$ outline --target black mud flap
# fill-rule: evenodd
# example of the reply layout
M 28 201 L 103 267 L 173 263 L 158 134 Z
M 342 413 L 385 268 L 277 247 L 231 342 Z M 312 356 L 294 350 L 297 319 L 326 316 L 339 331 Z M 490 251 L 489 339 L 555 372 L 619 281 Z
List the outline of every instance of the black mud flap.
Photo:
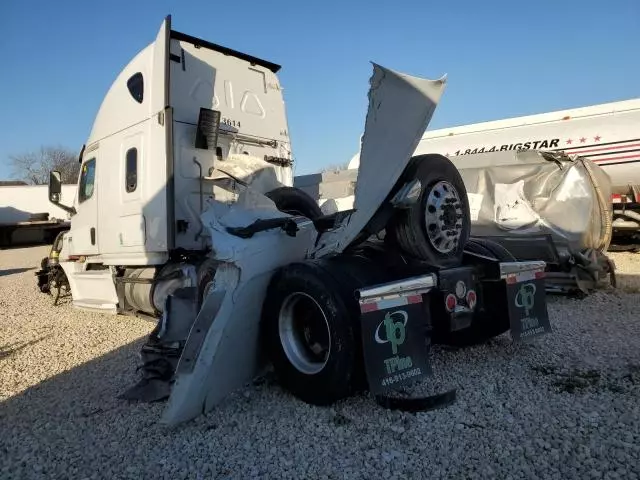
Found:
M 514 341 L 527 341 L 538 336 L 548 333 L 552 333 L 547 307 L 545 290 L 544 267 L 540 268 L 532 268 L 510 273 L 505 273 L 501 275 L 506 284 L 506 299 L 511 335 Z
M 425 294 L 433 287 L 424 287 L 401 293 L 367 297 L 364 290 L 360 290 L 361 329 L 364 360 L 369 389 L 378 403 L 386 408 L 410 411 L 423 411 L 438 408 L 452 403 L 455 398 L 455 391 L 424 397 L 407 397 L 398 394 L 402 387 L 424 379 L 432 373 L 429 358 L 430 341 L 429 336 L 429 314 L 428 299 Z M 375 292 L 377 286 L 370 289 Z
M 421 294 L 408 297 L 398 296 L 397 298 L 361 305 L 361 319 L 364 360 L 370 391 L 374 394 L 383 394 L 395 388 L 425 377 L 431 373 L 428 355 L 428 347 L 426 339 L 427 327 L 425 320 L 425 312 Z

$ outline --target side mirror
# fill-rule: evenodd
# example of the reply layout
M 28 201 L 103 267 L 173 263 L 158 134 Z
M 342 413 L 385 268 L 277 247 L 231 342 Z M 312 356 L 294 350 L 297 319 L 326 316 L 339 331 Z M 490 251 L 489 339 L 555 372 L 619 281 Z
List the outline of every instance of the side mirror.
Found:
M 59 203 L 62 190 L 62 186 L 61 173 L 57 171 L 50 172 L 48 189 L 49 201 L 53 203 Z

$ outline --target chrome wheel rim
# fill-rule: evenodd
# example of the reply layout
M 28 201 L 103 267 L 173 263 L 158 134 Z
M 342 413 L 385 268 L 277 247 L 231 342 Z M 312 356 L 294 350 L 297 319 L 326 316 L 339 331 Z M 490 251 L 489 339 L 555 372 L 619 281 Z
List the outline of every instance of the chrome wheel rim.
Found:
M 305 374 L 311 375 L 319 373 L 327 364 L 331 347 L 331 336 L 327 319 L 323 310 L 317 302 L 308 294 L 301 292 L 295 292 L 286 297 L 280 309 L 278 323 L 280 341 L 285 354 L 294 368 Z
M 431 187 L 425 203 L 425 226 L 428 239 L 432 246 L 439 252 L 445 254 L 453 252 L 458 246 L 462 235 L 463 225 L 463 216 L 462 203 L 457 191 L 451 183 L 444 181 L 440 181 Z

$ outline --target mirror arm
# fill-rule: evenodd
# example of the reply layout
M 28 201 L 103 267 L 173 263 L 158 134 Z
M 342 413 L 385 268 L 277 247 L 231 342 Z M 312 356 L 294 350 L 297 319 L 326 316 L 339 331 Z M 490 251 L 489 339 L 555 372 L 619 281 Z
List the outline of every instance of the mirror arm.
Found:
M 75 208 L 76 207 L 71 206 L 71 207 L 65 205 L 57 202 L 54 203 L 54 204 L 66 212 L 72 215 L 75 215 L 77 212 Z

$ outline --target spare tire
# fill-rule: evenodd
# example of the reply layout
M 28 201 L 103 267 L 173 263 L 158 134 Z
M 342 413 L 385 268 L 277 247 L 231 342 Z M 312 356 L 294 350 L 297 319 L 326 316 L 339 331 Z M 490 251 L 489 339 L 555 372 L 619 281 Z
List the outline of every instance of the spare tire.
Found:
M 49 213 L 45 212 L 41 213 L 34 213 L 29 215 L 29 220 L 27 221 L 47 221 L 49 218 Z
M 482 344 L 506 332 L 511 328 L 508 320 L 492 314 L 491 309 L 487 310 L 477 308 L 473 316 L 470 326 L 464 329 L 452 332 L 446 332 L 434 340 L 434 342 L 458 347 L 467 347 Z M 467 243 L 465 249 L 470 252 L 494 258 L 501 262 L 509 262 L 516 261 L 514 256 L 503 246 L 493 241 L 483 238 L 472 238 Z M 485 302 L 478 301 L 478 306 Z
M 462 263 L 464 247 L 470 235 L 471 225 L 469 206 L 466 189 L 460 173 L 449 159 L 441 155 L 430 154 L 413 157 L 406 169 L 401 180 L 401 184 L 416 179 L 420 181 L 422 189 L 419 199 L 408 208 L 396 212 L 386 231 L 391 233 L 392 239 L 404 252 L 427 262 L 435 268 L 446 268 L 458 266 Z
M 351 395 L 362 377 L 360 371 L 362 367 L 360 341 L 357 323 L 359 308 L 354 296 L 347 294 L 345 283 L 336 281 L 336 275 L 331 273 L 317 262 L 305 262 L 287 265 L 278 271 L 273 277 L 268 288 L 263 307 L 262 324 L 264 345 L 281 385 L 299 399 L 314 405 L 328 405 Z
M 324 215 L 318 204 L 312 197 L 305 192 L 295 187 L 283 186 L 266 193 L 265 195 L 275 203 L 278 210 L 291 215 L 300 215 L 313 220 Z

